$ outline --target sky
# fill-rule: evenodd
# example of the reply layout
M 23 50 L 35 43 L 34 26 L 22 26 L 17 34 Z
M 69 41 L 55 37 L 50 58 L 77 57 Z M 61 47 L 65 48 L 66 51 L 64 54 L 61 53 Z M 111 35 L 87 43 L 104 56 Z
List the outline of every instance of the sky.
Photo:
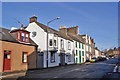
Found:
M 116 47 L 118 46 L 118 3 L 116 2 L 3 2 L 2 5 L 2 27 L 6 28 L 11 29 L 11 27 L 15 27 L 19 28 L 21 26 L 18 22 L 18 21 L 24 25 L 25 26 L 27 26 L 29 23 L 29 18 L 33 16 L 35 14 L 38 18 L 38 22 L 39 22 L 45 25 L 47 24 L 47 22 L 57 17 L 61 17 L 61 19 L 55 21 L 49 24 L 49 28 L 50 27 L 56 30 L 59 30 L 60 26 L 66 26 L 68 29 L 68 27 L 79 26 L 79 32 L 81 35 L 86 33 L 93 38 L 95 42 L 97 47 L 101 50 Z

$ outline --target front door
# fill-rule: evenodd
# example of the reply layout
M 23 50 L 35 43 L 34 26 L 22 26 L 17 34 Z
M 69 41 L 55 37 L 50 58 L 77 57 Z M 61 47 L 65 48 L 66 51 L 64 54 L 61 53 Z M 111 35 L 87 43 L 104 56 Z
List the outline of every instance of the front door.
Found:
M 38 68 L 43 68 L 43 59 L 44 55 L 42 51 L 41 53 L 38 53 L 38 62 L 37 65 L 38 63 Z
M 9 51 L 5 50 L 4 53 L 4 72 L 10 71 L 11 69 L 11 51 Z
M 60 59 L 61 65 L 65 65 L 65 53 L 60 53 Z

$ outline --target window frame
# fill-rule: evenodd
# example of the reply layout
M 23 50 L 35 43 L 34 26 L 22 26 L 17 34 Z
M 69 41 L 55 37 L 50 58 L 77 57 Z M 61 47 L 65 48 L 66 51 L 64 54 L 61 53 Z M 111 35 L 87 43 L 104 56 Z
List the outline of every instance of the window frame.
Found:
M 65 40 L 61 39 L 61 49 L 64 49 L 64 41 Z
M 81 43 L 79 41 L 79 48 L 81 48 Z
M 84 56 L 84 51 L 82 51 L 82 56 Z
M 49 39 L 49 46 L 52 47 L 53 45 L 53 40 L 51 39 Z
M 28 63 L 28 53 L 29 52 L 22 52 L 22 63 L 27 63 Z M 27 61 L 25 62 L 24 61 L 24 54 L 26 53 L 27 55 Z
M 69 53 L 68 58 L 68 62 L 71 62 L 71 55 Z
M 71 50 L 71 44 L 68 40 L 68 50 Z
M 51 52 L 50 55 L 50 62 L 53 63 L 55 62 L 55 52 Z M 54 54 L 54 57 L 53 55 L 54 59 L 54 61 L 52 58 L 52 54 Z
M 29 43 L 30 41 L 30 33 L 29 32 L 21 31 L 17 31 L 17 38 L 19 41 Z M 22 41 L 22 33 L 24 33 L 24 41 Z M 28 41 L 26 41 L 26 34 L 28 34 Z
M 77 40 L 76 42 L 76 49 L 77 47 Z

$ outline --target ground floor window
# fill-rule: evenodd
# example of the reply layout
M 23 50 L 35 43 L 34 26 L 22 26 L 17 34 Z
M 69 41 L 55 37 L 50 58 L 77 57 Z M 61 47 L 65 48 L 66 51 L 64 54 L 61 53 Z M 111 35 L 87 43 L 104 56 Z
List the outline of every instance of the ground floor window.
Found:
M 83 59 L 83 64 L 84 62 L 84 57 Z
M 78 58 L 76 58 L 76 63 L 78 63 Z
M 51 63 L 55 62 L 55 52 L 51 52 Z
M 71 55 L 68 55 L 68 61 L 71 62 Z
M 23 52 L 22 57 L 22 61 L 23 63 L 27 63 L 28 61 L 27 56 L 27 52 Z

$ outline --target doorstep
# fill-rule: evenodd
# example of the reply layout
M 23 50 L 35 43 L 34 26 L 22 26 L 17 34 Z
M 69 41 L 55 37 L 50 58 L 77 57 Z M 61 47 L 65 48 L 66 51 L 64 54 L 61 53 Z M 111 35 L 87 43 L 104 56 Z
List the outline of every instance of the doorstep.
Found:
M 2 78 L 6 78 L 7 77 L 19 75 L 24 74 L 25 75 L 26 74 L 26 70 L 21 70 L 23 71 L 19 71 L 7 72 L 1 73 L 0 80 Z

